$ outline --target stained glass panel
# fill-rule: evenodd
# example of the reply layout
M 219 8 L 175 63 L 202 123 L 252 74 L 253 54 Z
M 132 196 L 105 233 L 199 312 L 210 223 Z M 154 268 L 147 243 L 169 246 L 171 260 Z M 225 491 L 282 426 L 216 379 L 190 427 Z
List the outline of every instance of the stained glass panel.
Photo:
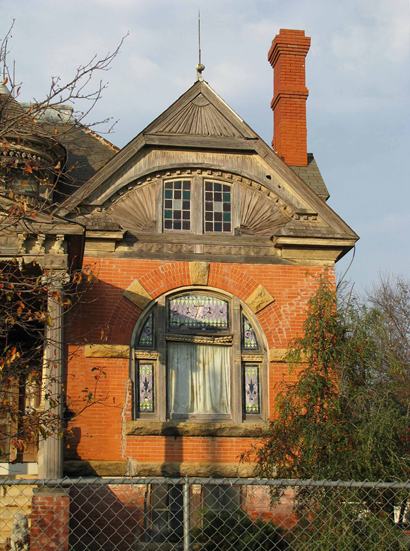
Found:
M 204 198 L 204 232 L 231 232 L 232 227 L 231 196 L 231 186 L 217 182 L 207 181 L 205 183 Z
M 260 402 L 259 379 L 259 365 L 254 363 L 244 363 L 244 373 L 245 407 L 245 413 L 250 414 L 260 414 Z
M 163 215 L 163 225 L 165 230 L 191 230 L 191 182 L 186 180 L 164 182 Z
M 139 363 L 139 408 L 139 412 L 154 412 L 154 384 L 153 363 Z
M 149 347 L 153 347 L 153 313 L 151 312 L 148 316 L 141 330 L 138 342 L 138 346 Z
M 242 348 L 245 350 L 254 350 L 258 349 L 258 344 L 255 332 L 252 326 L 247 318 L 242 314 Z
M 228 303 L 225 301 L 212 296 L 204 295 L 188 294 L 169 300 L 169 325 L 170 329 L 198 329 L 203 330 L 228 329 Z

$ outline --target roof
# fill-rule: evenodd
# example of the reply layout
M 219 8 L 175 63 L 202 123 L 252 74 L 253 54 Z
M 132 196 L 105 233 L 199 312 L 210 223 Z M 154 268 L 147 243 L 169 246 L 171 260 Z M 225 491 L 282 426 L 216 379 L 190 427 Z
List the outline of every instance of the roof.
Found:
M 324 200 L 327 200 L 329 197 L 329 193 L 325 183 L 316 162 L 312 153 L 308 153 L 308 166 L 292 166 L 290 167 L 304 182 Z
M 53 136 L 57 141 L 63 145 L 66 150 L 67 154 L 64 183 L 59 187 L 60 197 L 61 201 L 72 195 L 76 190 L 82 186 L 101 168 L 120 150 L 110 142 L 88 128 L 82 125 L 74 123 L 55 123 L 53 124 L 42 124 L 43 128 L 47 128 L 48 133 Z
M 11 94 L 5 86 L 3 85 L 0 90 L 0 132 L 4 135 L 13 135 L 18 134 L 19 136 L 40 135 L 42 134 L 41 130 L 35 120 Z

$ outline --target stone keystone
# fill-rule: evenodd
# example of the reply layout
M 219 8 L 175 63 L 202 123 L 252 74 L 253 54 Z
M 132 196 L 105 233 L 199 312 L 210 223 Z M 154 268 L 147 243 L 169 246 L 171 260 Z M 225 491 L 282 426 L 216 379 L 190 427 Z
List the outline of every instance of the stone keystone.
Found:
M 193 285 L 208 285 L 209 267 L 209 262 L 189 262 L 189 268 L 191 283 Z
M 152 299 L 151 295 L 148 292 L 141 284 L 138 279 L 135 279 L 123 293 L 123 296 L 138 306 L 139 309 L 143 310 L 148 304 Z
M 251 294 L 247 297 L 246 302 L 251 309 L 256 313 L 258 312 L 270 304 L 274 302 L 274 299 L 270 293 L 260 284 L 251 292 Z

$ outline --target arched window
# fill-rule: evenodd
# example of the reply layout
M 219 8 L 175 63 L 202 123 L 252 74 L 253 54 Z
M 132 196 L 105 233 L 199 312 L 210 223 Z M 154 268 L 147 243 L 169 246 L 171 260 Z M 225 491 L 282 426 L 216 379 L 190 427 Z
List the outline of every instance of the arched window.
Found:
M 161 298 L 143 314 L 136 328 L 133 348 L 135 356 L 134 373 L 136 391 L 134 413 L 136 417 L 164 420 L 223 420 L 239 422 L 247 418 L 261 418 L 265 416 L 266 400 L 266 357 L 262 335 L 253 317 L 238 300 L 212 291 L 195 289 L 172 294 Z

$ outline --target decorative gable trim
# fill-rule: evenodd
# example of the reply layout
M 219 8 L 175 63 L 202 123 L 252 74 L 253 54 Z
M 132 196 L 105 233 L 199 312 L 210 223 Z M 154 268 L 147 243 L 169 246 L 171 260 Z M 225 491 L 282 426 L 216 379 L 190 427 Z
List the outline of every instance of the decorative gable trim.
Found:
M 209 136 L 236 137 L 243 137 L 243 135 L 211 102 L 203 93 L 199 93 L 192 101 L 185 105 L 181 109 L 164 120 L 157 126 L 150 130 L 150 134 L 179 134 Z

